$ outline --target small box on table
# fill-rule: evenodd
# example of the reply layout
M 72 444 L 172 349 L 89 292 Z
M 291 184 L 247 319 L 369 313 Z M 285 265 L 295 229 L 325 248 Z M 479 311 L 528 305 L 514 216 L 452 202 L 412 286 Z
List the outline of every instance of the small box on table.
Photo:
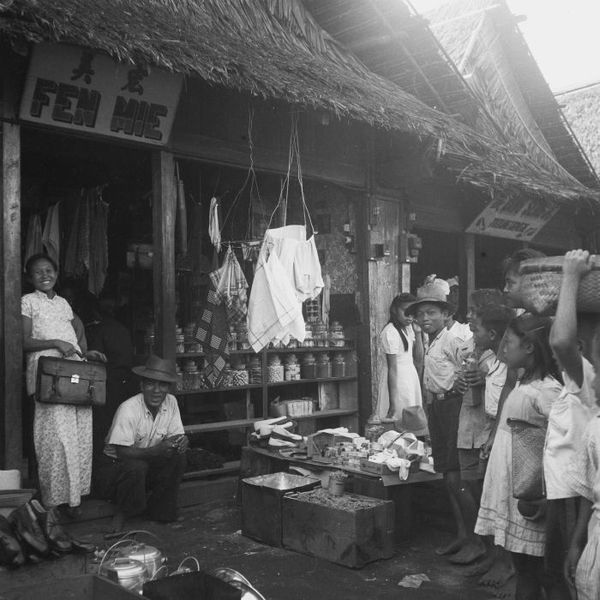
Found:
M 368 562 L 391 557 L 393 553 L 394 509 L 393 502 L 348 493 L 339 497 L 330 496 L 326 490 L 318 489 L 311 491 L 286 495 L 283 499 L 283 544 L 285 548 L 325 559 L 336 563 L 355 568 L 362 567 Z

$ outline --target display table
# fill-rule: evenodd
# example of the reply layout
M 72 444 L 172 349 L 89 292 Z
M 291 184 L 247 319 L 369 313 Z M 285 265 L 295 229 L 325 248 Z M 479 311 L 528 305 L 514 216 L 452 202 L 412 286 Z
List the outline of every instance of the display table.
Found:
M 282 456 L 279 452 L 252 446 L 242 448 L 240 471 L 240 479 L 283 471 L 288 471 L 290 466 L 300 467 L 318 476 L 329 471 L 343 470 L 349 474 L 349 485 L 354 493 L 375 498 L 394 501 L 395 507 L 395 539 L 405 539 L 410 536 L 410 531 L 413 524 L 412 493 L 414 485 L 433 482 L 442 479 L 441 475 L 421 471 L 414 473 L 410 473 L 408 479 L 404 481 L 400 480 L 397 474 L 381 476 L 356 469 L 327 464 L 309 459 Z

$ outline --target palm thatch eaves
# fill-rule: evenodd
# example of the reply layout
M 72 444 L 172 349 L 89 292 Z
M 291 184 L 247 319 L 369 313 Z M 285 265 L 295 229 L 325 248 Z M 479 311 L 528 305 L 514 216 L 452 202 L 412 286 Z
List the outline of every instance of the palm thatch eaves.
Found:
M 124 62 L 144 62 L 206 80 L 210 83 L 248 92 L 264 98 L 278 98 L 293 104 L 330 111 L 339 117 L 365 122 L 381 129 L 407 131 L 431 142 L 432 152 L 444 167 L 459 180 L 476 186 L 492 196 L 497 192 L 528 195 L 565 201 L 574 200 L 600 201 L 597 193 L 576 182 L 550 172 L 526 154 L 516 154 L 490 136 L 477 132 L 449 116 L 432 109 L 390 81 L 368 70 L 363 64 L 319 27 L 301 2 L 280 0 L 97 0 L 0 0 L 0 35 L 14 42 L 64 42 L 99 49 Z

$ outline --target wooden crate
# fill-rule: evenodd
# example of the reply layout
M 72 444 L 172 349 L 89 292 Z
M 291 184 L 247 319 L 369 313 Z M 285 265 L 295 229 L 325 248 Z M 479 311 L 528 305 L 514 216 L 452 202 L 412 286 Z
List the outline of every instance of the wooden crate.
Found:
M 285 548 L 325 559 L 336 563 L 354 568 L 359 568 L 372 561 L 391 557 L 393 553 L 394 509 L 393 502 L 371 498 L 354 494 L 346 494 L 340 497 L 331 497 L 325 489 L 318 489 L 313 491 L 287 495 L 283 499 L 283 544 Z

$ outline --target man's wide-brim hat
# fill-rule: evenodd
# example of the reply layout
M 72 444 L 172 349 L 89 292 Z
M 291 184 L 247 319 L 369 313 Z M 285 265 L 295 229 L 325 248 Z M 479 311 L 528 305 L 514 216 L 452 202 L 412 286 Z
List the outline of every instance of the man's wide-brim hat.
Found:
M 424 411 L 421 406 L 416 405 L 405 408 L 402 411 L 401 417 L 399 425 L 402 430 L 412 433 L 417 437 L 430 435 L 429 434 L 427 419 Z
M 161 358 L 155 355 L 151 355 L 143 366 L 132 367 L 132 372 L 143 378 L 148 379 L 172 383 L 176 382 L 177 378 L 176 371 L 176 367 L 174 361 Z
M 447 295 L 444 286 L 434 282 L 435 283 L 429 283 L 417 289 L 417 300 L 407 307 L 404 312 L 409 316 L 414 316 L 420 305 L 427 303 L 432 303 L 437 305 L 444 310 L 447 310 L 451 312 L 454 310 L 452 306 L 447 300 Z

